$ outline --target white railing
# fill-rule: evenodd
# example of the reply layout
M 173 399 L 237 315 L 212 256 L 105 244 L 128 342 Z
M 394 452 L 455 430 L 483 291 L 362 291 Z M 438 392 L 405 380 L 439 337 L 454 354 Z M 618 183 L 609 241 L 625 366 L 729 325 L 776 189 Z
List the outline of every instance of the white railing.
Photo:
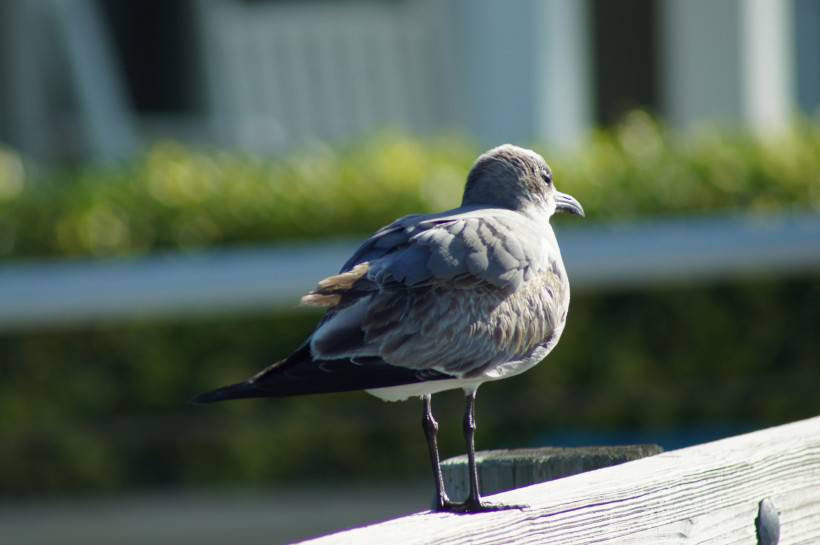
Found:
M 0 331 L 106 320 L 119 320 L 140 317 L 178 316 L 202 313 L 269 311 L 276 309 L 298 309 L 299 297 L 314 286 L 316 281 L 336 271 L 357 246 L 352 241 L 298 246 L 210 251 L 198 254 L 171 254 L 135 259 L 52 261 L 0 265 Z M 798 274 L 820 269 L 820 215 L 768 217 L 730 217 L 650 221 L 632 224 L 613 224 L 588 227 L 571 227 L 566 222 L 558 226 L 558 235 L 574 291 L 644 286 L 655 283 L 700 282 L 746 274 Z

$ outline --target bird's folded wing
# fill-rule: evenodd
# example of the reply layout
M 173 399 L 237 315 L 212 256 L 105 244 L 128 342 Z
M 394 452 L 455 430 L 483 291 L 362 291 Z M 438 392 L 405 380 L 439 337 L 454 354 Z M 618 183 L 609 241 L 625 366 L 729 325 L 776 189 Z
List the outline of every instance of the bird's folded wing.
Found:
M 461 276 L 469 276 L 492 285 L 513 290 L 548 264 L 549 247 L 544 243 L 543 230 L 546 226 L 537 226 L 531 219 L 511 210 L 471 207 L 425 216 L 410 216 L 402 218 L 380 230 L 364 243 L 345 264 L 341 273 L 351 271 L 355 266 L 367 262 L 369 266 L 367 278 L 382 286 L 395 282 L 411 287 L 427 283 L 445 283 Z
M 391 365 L 421 369 L 433 369 L 461 375 L 497 363 L 508 361 L 527 352 L 550 333 L 536 328 L 529 337 L 518 325 L 499 317 L 504 323 L 492 323 L 489 316 L 495 308 L 517 296 L 526 297 L 524 286 L 537 275 L 547 272 L 556 256 L 551 254 L 549 242 L 532 220 L 512 211 L 495 209 L 476 209 L 435 215 L 404 218 L 379 231 L 360 248 L 338 275 L 324 280 L 308 298 L 331 297 L 332 307 L 311 339 L 311 348 L 315 357 L 328 360 L 362 357 L 377 357 Z M 548 328 L 556 322 L 549 316 L 534 316 Z M 517 312 L 510 307 L 510 317 Z

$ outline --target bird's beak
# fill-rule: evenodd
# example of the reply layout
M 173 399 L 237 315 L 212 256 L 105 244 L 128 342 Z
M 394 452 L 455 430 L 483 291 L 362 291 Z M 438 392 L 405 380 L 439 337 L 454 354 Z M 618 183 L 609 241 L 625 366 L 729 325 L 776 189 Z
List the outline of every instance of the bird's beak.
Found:
M 583 217 L 586 217 L 582 206 L 575 198 L 567 194 L 559 192 L 556 192 L 555 196 L 556 206 L 556 211 L 562 211 Z

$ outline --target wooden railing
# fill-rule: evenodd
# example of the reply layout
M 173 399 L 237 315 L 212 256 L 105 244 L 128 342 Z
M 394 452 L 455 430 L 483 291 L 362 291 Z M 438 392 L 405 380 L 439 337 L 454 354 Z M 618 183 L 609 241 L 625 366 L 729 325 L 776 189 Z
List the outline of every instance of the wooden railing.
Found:
M 528 487 L 490 497 L 494 503 L 525 504 L 527 508 L 468 515 L 425 512 L 308 541 L 315 545 L 348 544 L 511 544 L 516 543 L 562 545 L 613 544 L 646 545 L 673 544 L 730 545 L 734 544 L 789 545 L 820 543 L 820 416 L 810 419 L 679 450 Z

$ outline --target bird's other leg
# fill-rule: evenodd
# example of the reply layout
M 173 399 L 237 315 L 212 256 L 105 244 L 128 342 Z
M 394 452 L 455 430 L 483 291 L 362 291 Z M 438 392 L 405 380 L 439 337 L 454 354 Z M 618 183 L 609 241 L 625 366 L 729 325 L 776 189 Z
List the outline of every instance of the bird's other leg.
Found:
M 477 469 L 475 457 L 475 433 L 476 429 L 475 416 L 475 407 L 476 391 L 474 390 L 467 393 L 465 410 L 463 422 L 463 428 L 466 441 L 468 461 L 469 495 L 465 505 L 471 508 L 476 507 L 481 508 L 481 502 Z
M 422 425 L 425 433 L 428 446 L 429 454 L 432 467 L 436 491 L 435 510 L 443 510 L 453 506 L 447 496 L 443 481 L 437 442 L 438 424 L 432 413 L 431 406 L 431 395 L 424 395 L 423 400 L 424 411 L 423 409 Z
M 468 390 L 466 394 L 466 404 L 463 425 L 467 445 L 468 467 L 468 473 L 470 492 L 466 501 L 451 510 L 466 513 L 472 513 L 510 509 L 521 509 L 525 506 L 517 505 L 507 505 L 493 504 L 482 502 L 480 493 L 475 451 L 475 433 L 476 429 L 475 408 L 476 390 Z

